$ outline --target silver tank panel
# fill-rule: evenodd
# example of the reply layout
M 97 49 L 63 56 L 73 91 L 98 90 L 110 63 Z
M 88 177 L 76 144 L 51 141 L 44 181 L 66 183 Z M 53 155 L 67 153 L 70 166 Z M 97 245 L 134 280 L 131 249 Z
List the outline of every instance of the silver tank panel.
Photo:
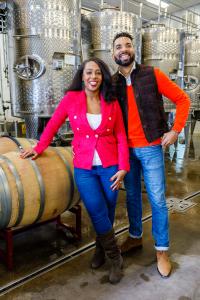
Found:
M 93 52 L 93 56 L 97 57 L 101 59 L 109 66 L 112 73 L 116 72 L 117 66 L 112 58 L 112 45 L 114 36 L 118 33 L 124 31 L 129 32 L 133 36 L 135 45 L 138 37 L 138 33 L 137 30 L 139 21 L 137 16 L 135 14 L 126 12 L 122 12 L 118 10 L 109 8 L 110 9 L 104 9 L 99 12 L 90 13 L 89 17 L 92 27 L 92 36 Z M 136 50 L 136 61 L 137 59 L 138 53 Z
M 143 63 L 146 65 L 157 67 L 173 80 L 176 78 L 177 73 L 179 64 L 180 56 L 180 34 L 178 30 L 173 28 L 167 28 L 163 25 L 156 24 L 144 29 L 142 43 L 143 47 Z M 174 105 L 168 100 L 164 97 L 164 106 L 166 110 L 170 110 L 174 108 Z
M 13 0 L 15 1 L 8 0 L 8 21 L 9 25 L 8 29 L 9 41 L 10 71 L 10 79 L 12 86 L 12 93 L 13 115 L 25 118 L 29 137 L 36 137 L 37 125 L 38 116 L 51 116 L 57 105 L 71 81 L 79 63 L 80 65 L 80 31 L 81 25 L 80 4 L 80 0 Z
M 200 38 L 192 37 L 190 37 L 185 40 L 185 89 L 186 91 L 190 97 L 192 103 L 191 104 L 191 109 L 194 110 L 200 110 Z

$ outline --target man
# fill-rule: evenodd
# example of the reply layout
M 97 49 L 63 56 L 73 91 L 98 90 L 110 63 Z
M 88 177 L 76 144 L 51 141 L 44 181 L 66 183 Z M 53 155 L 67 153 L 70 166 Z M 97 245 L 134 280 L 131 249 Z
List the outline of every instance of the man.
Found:
M 184 92 L 162 72 L 156 68 L 140 65 L 135 62 L 135 55 L 132 40 L 132 36 L 125 31 L 116 35 L 113 41 L 113 57 L 115 61 L 119 66 L 118 72 L 113 76 L 113 80 L 115 89 L 122 111 L 129 144 L 131 170 L 126 176 L 124 181 L 127 194 L 127 207 L 130 226 L 128 239 L 122 244 L 121 249 L 122 253 L 138 247 L 142 247 L 142 208 L 141 185 L 141 174 L 142 172 L 152 211 L 152 232 L 155 242 L 155 246 L 157 258 L 157 267 L 158 271 L 162 277 L 169 277 L 171 270 L 171 264 L 168 255 L 169 242 L 168 213 L 165 196 L 165 176 L 163 152 L 163 148 L 174 143 L 177 139 L 179 133 L 184 126 L 187 119 L 190 105 L 190 101 L 186 93 Z M 167 124 L 163 105 L 162 94 L 176 104 L 176 115 L 173 127 L 169 131 Z

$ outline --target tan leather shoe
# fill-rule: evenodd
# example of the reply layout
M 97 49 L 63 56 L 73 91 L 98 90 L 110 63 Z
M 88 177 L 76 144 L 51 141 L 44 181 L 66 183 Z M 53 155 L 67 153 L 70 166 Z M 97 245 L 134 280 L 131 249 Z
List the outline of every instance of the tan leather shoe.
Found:
M 129 235 L 126 240 L 120 245 L 120 249 L 122 254 L 135 249 L 142 248 L 142 238 L 131 238 Z
M 168 252 L 166 251 L 157 251 L 156 256 L 157 254 L 157 269 L 159 273 L 161 276 L 161 277 L 165 278 L 169 277 L 172 269 L 172 266 L 168 256 Z

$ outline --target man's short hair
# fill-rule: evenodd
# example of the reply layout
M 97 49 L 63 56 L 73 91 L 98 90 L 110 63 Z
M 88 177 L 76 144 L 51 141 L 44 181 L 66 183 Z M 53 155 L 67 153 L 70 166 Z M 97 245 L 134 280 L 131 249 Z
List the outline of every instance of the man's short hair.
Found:
M 114 47 L 115 40 L 122 37 L 126 37 L 130 39 L 132 41 L 133 41 L 133 37 L 130 33 L 126 32 L 119 32 L 121 33 L 117 33 L 114 37 L 113 41 L 113 45 Z

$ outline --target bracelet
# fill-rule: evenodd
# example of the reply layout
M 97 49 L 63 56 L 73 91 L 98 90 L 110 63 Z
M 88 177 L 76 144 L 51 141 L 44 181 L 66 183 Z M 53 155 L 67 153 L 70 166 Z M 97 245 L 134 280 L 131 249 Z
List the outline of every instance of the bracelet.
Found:
M 171 131 L 175 132 L 178 136 L 180 132 L 173 129 Z

